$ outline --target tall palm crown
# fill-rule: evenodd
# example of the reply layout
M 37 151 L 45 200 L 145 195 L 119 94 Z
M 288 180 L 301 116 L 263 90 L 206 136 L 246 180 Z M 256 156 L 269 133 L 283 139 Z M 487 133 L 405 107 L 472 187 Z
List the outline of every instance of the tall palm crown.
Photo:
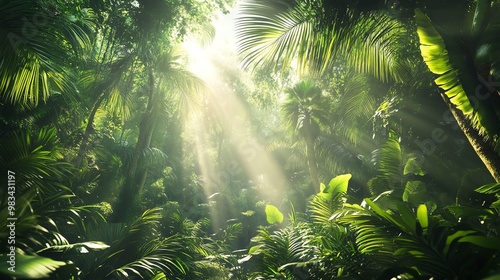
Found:
M 320 88 L 316 86 L 310 81 L 303 81 L 298 83 L 294 86 L 285 90 L 287 95 L 285 101 L 282 105 L 282 110 L 283 116 L 288 127 L 292 128 L 294 132 L 305 138 L 310 137 L 314 139 L 319 136 L 320 128 L 320 124 L 324 123 L 327 119 L 326 103 L 327 99 L 323 96 Z
M 290 88 L 286 89 L 287 96 L 285 101 L 282 105 L 282 113 L 288 127 L 303 138 L 306 144 L 306 148 L 309 172 L 315 189 L 319 189 L 320 183 L 318 177 L 318 172 L 315 153 L 315 141 L 320 133 L 320 127 L 327 121 L 328 105 L 327 100 L 322 94 L 321 89 L 309 81 L 303 81 Z

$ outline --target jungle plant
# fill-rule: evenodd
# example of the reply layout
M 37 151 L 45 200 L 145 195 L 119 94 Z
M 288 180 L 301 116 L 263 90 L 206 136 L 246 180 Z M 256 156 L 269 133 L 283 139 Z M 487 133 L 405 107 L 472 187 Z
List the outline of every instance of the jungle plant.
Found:
M 4 132 L 4 138 L 0 146 L 0 159 L 2 163 L 2 170 L 9 171 L 14 187 L 2 189 L 1 196 L 3 201 L 0 210 L 0 216 L 5 220 L 10 217 L 15 219 L 15 236 L 14 243 L 1 248 L 1 260 L 9 259 L 8 254 L 16 253 L 19 267 L 15 272 L 3 268 L 0 273 L 13 277 L 34 278 L 47 277 L 55 270 L 60 268 L 66 271 L 67 275 L 76 275 L 77 269 L 64 255 L 69 251 L 79 252 L 107 248 L 106 244 L 96 241 L 82 241 L 75 238 L 85 230 L 85 224 L 102 220 L 102 216 L 97 206 L 81 205 L 71 190 L 61 183 L 72 171 L 69 164 L 62 161 L 62 155 L 55 129 L 44 128 L 37 132 Z M 6 238 L 14 231 L 5 224 L 1 228 L 1 237 Z

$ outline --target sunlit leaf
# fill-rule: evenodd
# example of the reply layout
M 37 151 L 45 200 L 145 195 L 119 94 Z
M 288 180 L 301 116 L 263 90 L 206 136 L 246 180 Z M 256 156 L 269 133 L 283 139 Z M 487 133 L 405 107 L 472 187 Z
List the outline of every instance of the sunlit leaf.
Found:
M 339 175 L 332 179 L 328 185 L 328 187 L 322 192 L 335 194 L 342 193 L 347 193 L 348 187 L 348 183 L 352 176 L 351 174 L 342 174 L 344 175 Z
M 405 186 L 405 188 L 402 196 L 402 200 L 406 202 L 409 202 L 415 205 L 416 205 L 422 202 L 421 200 L 423 200 L 426 193 L 426 188 L 424 183 L 420 181 L 408 181 Z
M 428 213 L 427 208 L 425 204 L 421 204 L 417 209 L 417 219 L 422 227 L 425 233 L 428 227 Z
M 408 159 L 404 167 L 404 175 L 411 174 L 423 176 L 426 174 L 418 163 L 416 157 L 410 157 L 412 158 Z
M 444 92 L 453 104 L 467 116 L 471 117 L 473 112 L 473 108 L 459 80 L 457 72 L 452 66 L 449 60 L 448 52 L 446 48 L 443 40 L 438 32 L 437 32 L 429 18 L 420 10 L 416 8 L 415 12 L 417 24 L 417 31 L 420 41 L 420 47 L 422 56 L 430 71 L 438 76 L 435 80 L 435 82 Z
M 33 279 L 49 277 L 51 273 L 60 267 L 67 265 L 67 263 L 60 261 L 56 261 L 46 257 L 16 254 L 15 261 L 15 272 L 8 269 L 9 265 L 7 265 L 10 257 L 6 255 L 0 255 L 0 259 L 2 263 L 0 270 L 2 274 L 20 278 L 29 278 Z
M 265 209 L 266 217 L 266 219 L 269 224 L 282 223 L 284 218 L 284 216 L 279 210 L 276 206 L 268 204 Z
M 486 194 L 493 194 L 500 193 L 500 183 L 491 183 L 486 185 L 485 185 L 478 188 L 474 191 L 481 193 Z

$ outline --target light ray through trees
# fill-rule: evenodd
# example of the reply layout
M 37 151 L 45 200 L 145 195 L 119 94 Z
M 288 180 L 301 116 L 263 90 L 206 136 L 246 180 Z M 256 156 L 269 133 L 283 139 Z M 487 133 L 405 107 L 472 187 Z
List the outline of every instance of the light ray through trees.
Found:
M 248 191 L 240 183 L 247 185 L 256 190 L 263 201 L 279 205 L 284 197 L 284 189 L 286 181 L 281 168 L 271 155 L 259 141 L 260 136 L 252 132 L 251 125 L 251 117 L 242 97 L 224 76 L 220 67 L 232 68 L 228 71 L 237 70 L 237 62 L 234 51 L 228 44 L 227 34 L 217 37 L 211 46 L 202 47 L 191 42 L 187 47 L 190 57 L 190 70 L 205 81 L 212 92 L 204 97 L 202 108 L 190 116 L 190 120 L 186 126 L 189 133 L 193 135 L 198 159 L 199 171 L 202 176 L 201 183 L 207 198 L 213 198 L 223 191 L 236 192 Z M 216 213 L 211 213 L 215 225 L 222 223 L 226 217 L 215 217 Z M 240 178 L 245 178 L 247 182 L 242 182 Z M 225 155 L 224 159 L 220 158 Z

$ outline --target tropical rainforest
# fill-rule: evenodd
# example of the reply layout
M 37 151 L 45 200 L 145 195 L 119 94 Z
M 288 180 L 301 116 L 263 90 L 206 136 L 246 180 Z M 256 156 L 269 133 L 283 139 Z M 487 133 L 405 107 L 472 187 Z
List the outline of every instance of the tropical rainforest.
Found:
M 153 0 L 0 0 L 0 166 L 2 171 L 0 195 L 0 279 L 476 279 L 500 279 L 500 0 Z

